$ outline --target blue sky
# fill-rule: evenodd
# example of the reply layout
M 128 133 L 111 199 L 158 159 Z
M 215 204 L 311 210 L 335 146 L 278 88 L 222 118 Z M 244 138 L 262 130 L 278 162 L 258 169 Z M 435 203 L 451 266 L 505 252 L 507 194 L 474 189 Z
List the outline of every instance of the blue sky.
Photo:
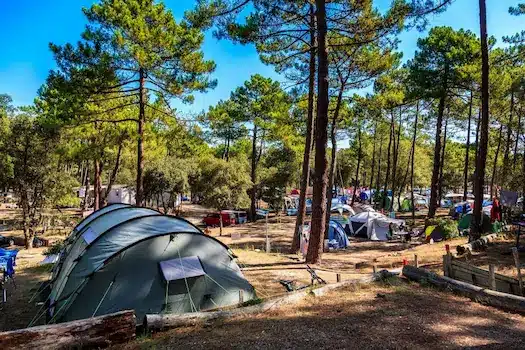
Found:
M 80 8 L 91 5 L 94 0 L 22 0 L 12 1 L 0 0 L 0 22 L 3 30 L 0 36 L 0 93 L 7 93 L 12 96 L 16 105 L 26 105 L 32 103 L 38 89 L 45 80 L 49 70 L 54 68 L 54 60 L 48 48 L 49 41 L 58 44 L 77 41 L 85 25 L 85 20 Z M 198 94 L 193 105 L 176 106 L 183 112 L 198 112 L 221 99 L 228 98 L 231 91 L 248 79 L 253 74 L 258 73 L 280 79 L 272 68 L 261 63 L 253 46 L 235 45 L 227 41 L 218 41 L 212 37 L 211 33 L 207 33 L 204 48 L 205 58 L 215 60 L 217 67 L 214 77 L 219 80 L 217 88 L 205 94 Z M 501 37 L 518 32 L 525 29 L 525 17 L 514 17 L 507 13 L 508 7 L 518 2 L 517 0 L 488 0 L 488 24 L 489 34 L 495 36 L 501 44 Z M 457 29 L 466 28 L 478 33 L 478 0 L 458 0 L 444 13 L 431 18 L 431 26 L 447 25 Z M 404 54 L 404 60 L 411 58 L 416 48 L 417 38 L 426 34 L 414 31 L 401 34 L 402 43 L 399 48 Z M 194 0 L 166 0 L 165 2 L 177 18 L 182 17 L 184 11 L 193 7 Z M 389 0 L 377 0 L 377 5 L 384 9 Z

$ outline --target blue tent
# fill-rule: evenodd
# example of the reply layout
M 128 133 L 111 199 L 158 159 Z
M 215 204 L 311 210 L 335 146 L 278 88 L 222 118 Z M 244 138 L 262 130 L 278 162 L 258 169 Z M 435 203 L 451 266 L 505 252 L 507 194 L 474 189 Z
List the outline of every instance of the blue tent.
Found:
M 349 247 L 349 242 L 348 238 L 342 225 L 337 221 L 331 219 L 330 222 L 328 234 L 329 246 L 338 249 L 343 249 Z

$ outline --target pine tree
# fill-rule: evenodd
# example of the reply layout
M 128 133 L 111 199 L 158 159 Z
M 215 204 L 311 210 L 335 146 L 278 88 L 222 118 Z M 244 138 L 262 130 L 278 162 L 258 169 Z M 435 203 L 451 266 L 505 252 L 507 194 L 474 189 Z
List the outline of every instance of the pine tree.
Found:
M 145 125 L 148 121 L 148 114 L 155 110 L 165 113 L 170 110 L 169 99 L 178 98 L 190 103 L 193 98 L 191 93 L 195 91 L 203 92 L 215 86 L 215 82 L 208 77 L 215 67 L 214 62 L 204 60 L 201 48 L 204 37 L 201 31 L 184 22 L 177 23 L 172 14 L 163 3 L 157 3 L 153 0 L 103 0 L 84 11 L 89 23 L 82 35 L 82 40 L 75 46 L 68 44 L 62 46 L 50 45 L 62 74 L 68 77 L 80 70 L 85 72 L 85 79 L 79 86 L 86 95 L 97 96 L 98 100 L 111 99 L 122 102 L 112 109 L 120 109 L 133 105 L 138 106 L 137 127 L 137 153 L 136 202 L 139 206 L 143 200 L 144 140 Z M 152 93 L 164 108 L 160 109 L 149 100 Z

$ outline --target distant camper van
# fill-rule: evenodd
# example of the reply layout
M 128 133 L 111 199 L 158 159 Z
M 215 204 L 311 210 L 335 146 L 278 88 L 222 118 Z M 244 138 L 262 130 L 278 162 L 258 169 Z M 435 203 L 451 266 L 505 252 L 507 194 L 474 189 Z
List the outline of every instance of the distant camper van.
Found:
M 232 225 L 236 223 L 235 214 L 231 211 L 222 211 L 221 213 L 217 212 L 208 214 L 203 220 L 203 221 L 206 226 L 210 226 L 215 227 L 220 226 L 220 214 L 222 217 L 223 226 L 227 226 Z
M 238 224 L 243 224 L 247 222 L 248 220 L 247 216 L 247 212 L 245 211 L 234 211 L 235 216 L 237 225 Z

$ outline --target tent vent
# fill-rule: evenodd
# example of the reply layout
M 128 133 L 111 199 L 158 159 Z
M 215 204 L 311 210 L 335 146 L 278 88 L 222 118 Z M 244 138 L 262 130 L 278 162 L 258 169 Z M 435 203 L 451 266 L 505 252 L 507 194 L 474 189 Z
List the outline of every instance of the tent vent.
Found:
M 189 256 L 191 257 L 177 258 L 160 262 L 159 264 L 165 280 L 167 281 L 171 281 L 188 278 L 201 276 L 206 275 L 201 264 L 200 259 L 196 256 Z

